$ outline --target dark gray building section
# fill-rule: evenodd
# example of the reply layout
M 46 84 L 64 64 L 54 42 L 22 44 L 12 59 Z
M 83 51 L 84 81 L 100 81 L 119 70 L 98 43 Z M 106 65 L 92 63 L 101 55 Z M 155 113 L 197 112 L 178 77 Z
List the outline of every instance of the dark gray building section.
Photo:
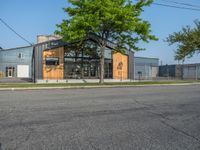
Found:
M 183 75 L 182 77 L 183 74 L 182 69 L 183 66 L 179 64 L 177 65 L 165 65 L 159 66 L 159 77 L 169 77 L 171 78 L 182 79 Z
M 162 77 L 176 77 L 176 66 L 178 65 L 161 65 L 163 66 L 159 66 L 159 76 Z
M 167 65 L 159 66 L 159 76 L 162 77 L 167 77 L 179 79 L 200 79 L 200 64 L 179 64 L 177 65 Z
M 130 50 L 126 52 L 129 57 L 128 58 L 128 71 L 129 73 L 128 78 L 133 80 L 135 78 L 134 75 L 135 74 L 134 71 L 135 70 L 134 67 L 134 52 L 131 50 Z
M 43 77 L 43 73 L 42 75 L 43 71 L 43 50 L 45 50 L 47 46 L 46 43 L 41 43 L 43 44 L 38 44 L 34 47 L 33 56 L 34 54 L 33 63 L 34 70 L 33 68 L 34 77 L 34 81 L 37 79 L 42 79 Z

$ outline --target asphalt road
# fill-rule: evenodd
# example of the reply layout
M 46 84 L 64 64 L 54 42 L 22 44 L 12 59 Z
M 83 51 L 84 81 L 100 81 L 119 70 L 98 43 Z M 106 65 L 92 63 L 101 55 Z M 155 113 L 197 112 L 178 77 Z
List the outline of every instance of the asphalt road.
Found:
M 92 150 L 182 150 L 200 150 L 200 85 L 193 85 L 189 86 L 175 86 L 153 87 L 106 88 L 94 89 L 77 89 L 55 90 L 48 90 L 8 91 L 0 91 L 0 141 L 2 150 Z

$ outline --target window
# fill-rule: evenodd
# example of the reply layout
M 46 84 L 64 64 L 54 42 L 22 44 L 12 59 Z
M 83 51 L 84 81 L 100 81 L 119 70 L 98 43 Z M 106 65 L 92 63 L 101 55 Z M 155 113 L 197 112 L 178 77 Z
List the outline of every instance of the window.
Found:
M 18 57 L 21 59 L 24 59 L 24 54 L 23 53 L 19 53 Z
M 54 57 L 56 58 L 46 58 L 46 65 L 59 65 L 59 58 L 58 58 Z

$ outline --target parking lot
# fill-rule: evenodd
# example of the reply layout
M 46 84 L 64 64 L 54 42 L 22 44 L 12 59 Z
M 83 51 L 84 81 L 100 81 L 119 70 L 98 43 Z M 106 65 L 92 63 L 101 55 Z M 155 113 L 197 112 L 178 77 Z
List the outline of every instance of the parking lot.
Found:
M 71 89 L 47 90 L 34 90 L 12 91 L 0 91 L 0 141 L 2 150 L 64 150 L 68 149 L 77 150 L 90 150 L 94 149 L 103 150 L 153 150 L 200 150 L 200 85 L 189 85 L 187 86 L 160 86 L 138 87 L 116 88 Z

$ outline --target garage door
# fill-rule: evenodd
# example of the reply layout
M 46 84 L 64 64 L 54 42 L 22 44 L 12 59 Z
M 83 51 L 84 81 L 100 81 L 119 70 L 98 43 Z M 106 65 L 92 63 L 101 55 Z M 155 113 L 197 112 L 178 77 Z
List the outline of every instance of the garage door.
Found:
M 18 65 L 17 68 L 17 77 L 22 78 L 29 78 L 29 65 Z

